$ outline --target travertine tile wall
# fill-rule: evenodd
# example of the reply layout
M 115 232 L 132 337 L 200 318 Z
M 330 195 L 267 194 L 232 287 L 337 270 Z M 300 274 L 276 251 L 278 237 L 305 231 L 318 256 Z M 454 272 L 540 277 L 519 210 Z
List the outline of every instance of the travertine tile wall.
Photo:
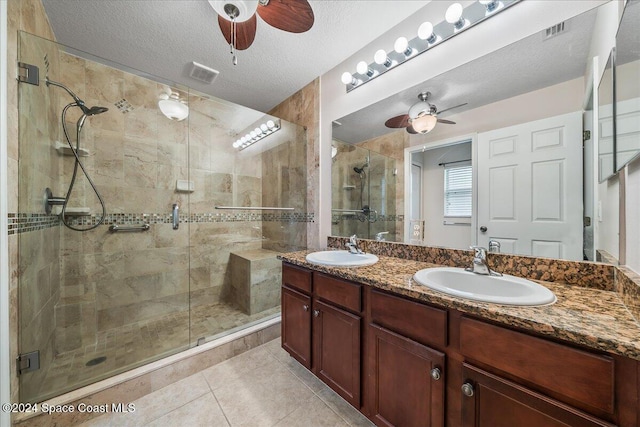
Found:
M 35 394 L 55 354 L 54 308 L 60 296 L 59 280 L 60 268 L 59 252 L 60 232 L 58 227 L 40 229 L 20 236 L 10 235 L 11 265 L 10 305 L 12 309 L 11 322 L 12 339 L 11 346 L 12 357 L 17 355 L 18 347 L 23 352 L 39 350 L 41 369 L 24 375 L 21 385 L 23 395 Z M 60 163 L 51 143 L 57 138 L 56 109 L 58 94 L 47 90 L 43 82 L 38 86 L 22 84 L 20 97 L 21 107 L 18 116 L 18 84 L 15 80 L 15 66 L 9 66 L 9 136 L 9 186 L 12 190 L 9 196 L 9 210 L 15 212 L 30 212 L 44 214 L 42 196 L 45 188 L 51 186 L 58 180 Z M 59 67 L 58 52 L 55 45 L 36 37 L 30 42 L 26 42 L 24 33 L 17 34 L 19 29 L 31 31 L 46 37 L 53 37 L 41 4 L 35 1 L 9 2 L 9 62 L 16 65 L 18 50 L 20 61 L 38 66 L 44 72 L 47 61 L 52 68 Z M 17 377 L 12 382 L 12 396 L 17 399 Z M 17 310 L 19 300 L 22 310 Z
M 318 190 L 320 186 L 319 169 L 319 152 L 320 90 L 320 78 L 316 79 L 272 109 L 269 114 L 281 118 L 304 128 L 306 133 L 306 212 L 313 216 L 319 209 L 319 194 Z M 307 234 L 306 245 L 310 248 L 319 248 L 325 243 L 319 241 L 319 224 L 316 220 L 307 224 Z

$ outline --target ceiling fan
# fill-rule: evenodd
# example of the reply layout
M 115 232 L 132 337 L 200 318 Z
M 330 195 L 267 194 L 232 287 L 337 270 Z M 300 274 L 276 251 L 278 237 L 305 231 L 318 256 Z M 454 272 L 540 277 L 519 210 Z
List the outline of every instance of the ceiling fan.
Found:
M 237 64 L 236 50 L 245 50 L 252 44 L 255 38 L 257 21 L 256 14 L 260 16 L 266 23 L 281 30 L 293 33 L 300 33 L 308 31 L 314 24 L 314 13 L 307 0 L 227 0 L 219 1 L 209 0 L 210 4 L 218 15 L 219 26 L 226 40 L 230 46 L 233 57 L 233 65 Z
M 408 114 L 400 115 L 389 119 L 385 122 L 385 126 L 391 128 L 406 128 L 406 131 L 411 134 L 425 134 L 429 132 L 435 127 L 436 123 L 451 124 L 456 124 L 455 122 L 444 119 L 439 119 L 438 115 L 444 112 L 467 105 L 467 103 L 465 103 L 439 111 L 435 105 L 428 102 L 429 97 L 431 96 L 431 92 L 422 92 L 417 97 L 421 100 L 409 108 Z

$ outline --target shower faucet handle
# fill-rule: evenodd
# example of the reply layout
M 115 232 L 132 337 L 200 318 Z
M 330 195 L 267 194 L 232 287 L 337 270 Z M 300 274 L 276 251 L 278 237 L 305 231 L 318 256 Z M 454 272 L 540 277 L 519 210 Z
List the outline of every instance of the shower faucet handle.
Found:
M 172 221 L 173 229 L 176 230 L 179 228 L 179 206 L 177 203 L 173 204 L 172 213 Z

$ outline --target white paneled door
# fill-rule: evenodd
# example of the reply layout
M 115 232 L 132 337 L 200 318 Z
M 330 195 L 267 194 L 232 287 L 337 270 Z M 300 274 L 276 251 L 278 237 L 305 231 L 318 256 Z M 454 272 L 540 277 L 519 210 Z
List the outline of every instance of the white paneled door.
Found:
M 508 253 L 577 260 L 583 260 L 582 121 L 581 112 L 576 112 L 478 134 L 478 244 L 487 248 L 489 240 L 500 241 L 502 253 Z

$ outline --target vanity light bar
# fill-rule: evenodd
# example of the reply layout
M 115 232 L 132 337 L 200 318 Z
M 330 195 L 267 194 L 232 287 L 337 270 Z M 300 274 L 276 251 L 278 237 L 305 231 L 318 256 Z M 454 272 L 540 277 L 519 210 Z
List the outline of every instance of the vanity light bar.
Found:
M 355 73 L 344 72 L 341 77 L 341 81 L 345 85 L 347 93 L 357 88 L 419 55 L 485 20 L 494 16 L 522 0 L 479 0 L 464 8 L 458 3 L 453 3 L 447 10 L 444 20 L 434 26 L 429 22 L 423 22 L 417 30 L 417 36 L 410 40 L 403 37 L 398 38 L 394 44 L 394 48 L 388 52 L 381 49 L 374 54 L 374 61 L 367 65 L 364 61 L 359 62 Z
M 276 119 L 277 120 L 269 120 L 256 128 L 237 140 L 233 143 L 233 147 L 242 150 L 250 146 L 264 138 L 276 132 L 281 129 L 281 124 L 280 120 Z

